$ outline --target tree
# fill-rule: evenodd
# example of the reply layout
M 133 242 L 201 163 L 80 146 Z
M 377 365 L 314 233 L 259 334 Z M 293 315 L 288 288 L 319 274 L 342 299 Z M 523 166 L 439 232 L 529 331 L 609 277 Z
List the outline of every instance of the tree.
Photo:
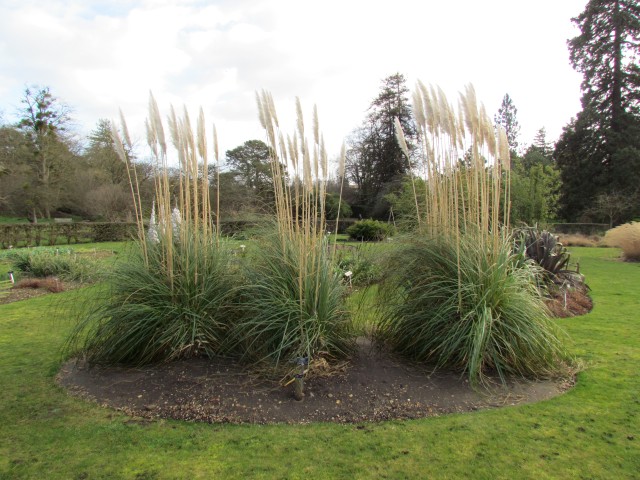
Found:
M 383 79 L 380 93 L 371 103 L 368 114 L 361 127 L 354 132 L 349 140 L 349 148 L 347 154 L 347 172 L 349 179 L 356 184 L 359 194 L 360 213 L 381 217 L 388 213 L 388 206 L 383 199 L 386 192 L 385 187 L 397 183 L 408 173 L 410 165 L 397 142 L 395 134 L 395 118 L 399 119 L 410 150 L 415 149 L 414 145 L 417 135 L 410 104 L 408 98 L 408 90 L 404 76 L 397 73 Z
M 605 168 L 598 146 L 602 143 L 599 130 L 591 128 L 587 111 L 583 111 L 578 117 L 565 126 L 555 148 L 554 156 L 561 173 L 562 187 L 560 198 L 560 216 L 569 221 L 576 221 L 590 205 L 598 192 L 607 191 Z
M 628 196 L 619 194 L 602 194 L 597 196 L 592 206 L 588 212 L 588 214 L 592 215 L 599 219 L 602 218 L 606 219 L 610 229 L 616 224 L 621 223 L 620 220 L 632 206 L 632 201 L 635 199 L 630 199 Z
M 556 147 L 556 159 L 561 169 L 564 188 L 562 198 L 562 210 L 565 218 L 573 218 L 583 213 L 588 213 L 598 195 L 625 195 L 629 198 L 636 198 L 640 179 L 640 68 L 636 62 L 640 51 L 640 4 L 635 0 L 589 0 L 583 12 L 572 21 L 580 28 L 580 35 L 568 41 L 571 62 L 574 68 L 583 74 L 582 91 L 582 110 L 564 131 Z M 640 207 L 636 204 L 620 222 L 640 213 Z
M 3 124 L 0 128 L 0 209 L 11 214 L 15 214 L 18 209 L 22 192 L 22 186 L 26 180 L 25 174 L 27 174 L 26 163 L 32 156 L 25 138 L 23 134 L 14 127 Z
M 517 118 L 517 109 L 508 93 L 503 98 L 501 105 L 497 113 L 494 117 L 495 124 L 504 128 L 506 133 L 508 142 L 511 152 L 517 152 L 518 146 L 518 139 L 520 128 Z
M 339 218 L 342 219 L 349 218 L 352 214 L 352 210 L 349 204 L 343 199 L 341 201 L 339 194 L 335 193 L 327 193 L 325 197 L 325 202 L 326 216 L 327 220 L 336 220 L 339 213 Z
M 273 179 L 270 162 L 271 154 L 270 148 L 263 142 L 259 140 L 248 140 L 244 144 L 226 152 L 226 163 L 232 167 L 235 176 L 238 181 L 253 192 L 254 195 L 264 203 L 269 203 L 273 196 Z
M 111 121 L 104 119 L 99 119 L 94 130 L 90 134 L 88 138 L 88 146 L 83 154 L 90 166 L 97 169 L 111 184 L 120 184 L 128 181 L 126 168 L 126 164 L 119 158 L 114 149 L 114 144 L 111 131 Z
M 513 225 L 522 224 L 531 225 L 548 222 L 555 219 L 558 211 L 558 201 L 561 182 L 559 172 L 553 165 L 546 164 L 543 158 L 536 152 L 537 160 L 528 166 L 519 158 L 513 163 L 510 177 L 511 207 L 511 221 Z
M 551 160 L 553 155 L 553 145 L 548 142 L 546 136 L 546 131 L 545 127 L 541 127 L 537 132 L 531 145 L 528 150 L 531 151 L 536 151 L 538 152 L 547 159 Z
M 581 14 L 572 20 L 580 29 L 580 35 L 568 41 L 571 62 L 574 68 L 583 74 L 584 78 L 582 83 L 583 97 L 583 107 L 588 105 L 599 113 L 598 119 L 602 127 L 608 127 L 618 132 L 624 128 L 624 116 L 629 114 L 638 115 L 640 106 L 640 68 L 637 63 L 640 43 L 640 4 L 635 0 L 590 0 Z
M 38 212 L 50 219 L 52 209 L 60 202 L 63 189 L 61 185 L 65 172 L 69 170 L 69 161 L 73 156 L 68 139 L 63 136 L 69 121 L 69 108 L 57 100 L 50 92 L 48 87 L 40 88 L 34 86 L 35 90 L 26 87 L 22 101 L 22 117 L 18 124 L 18 128 L 22 131 L 29 144 L 32 154 L 29 164 L 32 174 L 31 183 L 25 186 L 27 193 L 27 201 L 25 206 L 30 209 L 33 222 L 37 222 Z

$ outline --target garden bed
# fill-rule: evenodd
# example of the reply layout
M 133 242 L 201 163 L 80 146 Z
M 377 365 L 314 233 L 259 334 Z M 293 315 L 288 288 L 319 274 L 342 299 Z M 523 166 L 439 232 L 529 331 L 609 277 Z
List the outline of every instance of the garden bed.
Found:
M 79 282 L 62 281 L 57 279 L 26 279 L 22 282 L 18 282 L 6 291 L 4 295 L 0 295 L 0 305 L 29 299 L 37 297 L 79 288 L 82 286 Z M 52 292 L 50 282 L 56 285 Z M 29 281 L 29 286 L 23 284 L 27 281 Z
M 494 378 L 495 385 L 487 390 L 474 390 L 462 375 L 439 370 L 433 373 L 422 366 L 406 364 L 374 346 L 362 337 L 358 342 L 358 351 L 352 360 L 330 374 L 313 376 L 306 381 L 304 401 L 296 401 L 293 396 L 293 384 L 283 386 L 281 382 L 250 374 L 234 362 L 223 359 L 191 359 L 140 368 L 97 367 L 89 368 L 83 363 L 72 361 L 65 364 L 57 380 L 73 394 L 142 419 L 166 418 L 214 423 L 293 423 L 326 422 L 349 423 L 430 417 L 449 413 L 473 411 L 539 401 L 559 395 L 573 385 L 574 378 L 533 381 L 517 380 L 502 388 Z

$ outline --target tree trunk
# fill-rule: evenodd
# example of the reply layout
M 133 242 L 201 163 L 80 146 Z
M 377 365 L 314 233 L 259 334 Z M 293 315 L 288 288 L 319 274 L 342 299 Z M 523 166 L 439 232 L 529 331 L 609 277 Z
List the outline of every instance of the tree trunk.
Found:
M 620 118 L 622 114 L 622 54 L 622 28 L 623 19 L 620 10 L 619 0 L 615 0 L 613 17 L 614 29 L 614 50 L 613 79 L 611 96 L 612 102 L 612 112 L 611 125 L 612 129 L 615 133 L 619 133 L 622 127 Z

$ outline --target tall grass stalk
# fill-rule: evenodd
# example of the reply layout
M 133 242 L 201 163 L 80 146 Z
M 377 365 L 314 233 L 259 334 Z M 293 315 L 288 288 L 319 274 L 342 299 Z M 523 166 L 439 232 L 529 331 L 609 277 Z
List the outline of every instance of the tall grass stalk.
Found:
M 473 86 L 468 86 L 460 97 L 457 113 L 440 88 L 428 87 L 419 82 L 412 97 L 421 146 L 414 173 L 424 179 L 424 192 L 420 193 L 415 186 L 423 182 L 412 181 L 418 219 L 416 233 L 405 246 L 391 255 L 387 278 L 382 285 L 382 319 L 377 332 L 399 351 L 416 359 L 430 361 L 467 372 L 472 383 L 479 383 L 486 371 L 496 371 L 504 382 L 506 374 L 543 375 L 557 372 L 566 358 L 557 331 L 549 319 L 536 287 L 532 268 L 513 252 L 513 241 L 509 231 L 510 194 L 509 189 L 510 153 L 504 129 L 493 126 L 483 106 L 478 104 Z M 410 156 L 399 121 L 395 123 L 398 141 L 406 156 Z
M 245 322 L 243 330 L 244 340 L 265 358 L 269 358 L 277 364 L 286 357 L 297 356 L 313 357 L 321 353 L 340 356 L 345 354 L 350 340 L 344 304 L 343 286 L 340 277 L 335 271 L 326 238 L 325 196 L 328 177 L 328 159 L 323 137 L 320 132 L 317 111 L 314 107 L 310 141 L 307 136 L 300 100 L 296 99 L 297 122 L 294 134 L 285 136 L 281 131 L 273 99 L 269 92 L 257 93 L 259 116 L 272 152 L 271 165 L 275 197 L 275 230 L 276 246 L 271 242 L 265 243 L 260 260 L 250 269 L 249 303 L 253 313 L 251 320 Z M 265 343 L 271 346 L 264 351 Z
M 345 169 L 346 159 L 346 146 L 343 141 L 339 158 L 338 171 L 338 176 L 340 179 L 340 185 L 338 205 L 337 213 L 336 218 L 334 237 L 334 241 L 332 253 L 333 258 L 335 258 L 337 245 L 337 239 L 339 227 L 341 206 L 342 206 L 342 200 L 344 184 Z
M 173 284 L 173 263 L 175 241 L 186 242 L 188 234 L 200 237 L 198 244 L 205 245 L 212 243 L 219 245 L 219 196 L 216 200 L 216 210 L 212 213 L 209 195 L 208 162 L 208 151 L 204 113 L 200 108 L 195 133 L 192 127 L 188 112 L 185 106 L 182 117 L 178 118 L 172 106 L 168 118 L 169 136 L 176 153 L 179 166 L 178 193 L 177 199 L 171 196 L 172 187 L 169 176 L 167 139 L 157 102 L 151 93 L 149 99 L 148 117 L 145 123 L 147 142 L 151 150 L 154 161 L 154 179 L 155 207 L 158 220 L 156 227 L 158 231 L 163 253 L 161 267 L 169 283 Z M 148 241 L 143 214 L 144 208 L 141 201 L 136 173 L 126 153 L 125 146 L 131 147 L 125 118 L 121 116 L 123 139 L 114 124 L 112 131 L 112 136 L 119 156 L 128 166 L 129 178 L 138 228 L 139 244 L 143 251 L 144 257 L 148 263 L 147 245 Z M 214 126 L 213 133 L 214 149 L 219 183 L 219 162 L 217 134 Z M 188 224 L 189 228 L 180 228 L 176 223 Z M 213 225 L 213 214 L 216 218 L 216 229 Z
M 179 164 L 177 186 L 170 184 L 167 137 L 156 101 L 151 94 L 149 100 L 149 114 L 146 124 L 147 141 L 154 160 L 154 181 L 155 193 L 153 234 L 146 233 L 136 171 L 126 154 L 131 145 L 125 121 L 122 116 L 123 139 L 114 125 L 112 131 L 116 150 L 127 166 L 138 226 L 138 240 L 133 247 L 130 261 L 118 264 L 107 288 L 107 294 L 83 314 L 69 341 L 69 347 L 79 347 L 91 361 L 101 363 L 142 363 L 203 354 L 211 355 L 225 353 L 229 348 L 235 308 L 234 296 L 238 285 L 236 270 L 230 261 L 230 252 L 220 242 L 219 228 L 214 227 L 209 195 L 208 154 L 204 114 L 200 108 L 194 132 L 187 109 L 179 118 L 172 107 L 168 119 L 169 137 Z M 217 135 L 214 127 L 214 154 L 218 163 Z M 216 226 L 220 225 L 216 201 Z M 176 186 L 178 196 L 171 196 Z
M 506 134 L 503 128 L 494 126 L 489 118 L 483 105 L 478 105 L 474 88 L 469 84 L 460 98 L 457 113 L 441 88 L 428 87 L 419 81 L 413 95 L 413 102 L 417 128 L 421 142 L 418 157 L 413 175 L 420 175 L 424 181 L 424 193 L 416 190 L 416 182 L 412 180 L 419 232 L 429 237 L 444 236 L 454 239 L 456 246 L 461 243 L 461 234 L 472 230 L 488 255 L 499 250 L 503 228 L 508 228 L 510 203 L 508 190 L 510 165 L 510 155 Z M 399 143 L 406 156 L 410 156 L 400 123 L 396 120 L 396 132 Z M 424 211 L 419 211 L 418 204 L 425 205 Z
M 421 194 L 416 190 L 416 196 L 424 195 L 426 210 L 420 214 L 422 227 L 432 234 L 453 234 L 469 225 L 482 226 L 483 243 L 500 243 L 500 227 L 508 224 L 509 192 L 501 187 L 508 184 L 507 178 L 510 168 L 509 147 L 504 129 L 493 125 L 482 105 L 478 105 L 474 88 L 469 84 L 461 95 L 457 113 L 440 88 L 427 87 L 420 81 L 413 95 L 414 111 L 421 141 L 419 158 L 415 173 L 425 178 L 425 191 Z M 396 130 L 400 145 L 409 158 L 409 154 L 400 124 L 396 121 Z

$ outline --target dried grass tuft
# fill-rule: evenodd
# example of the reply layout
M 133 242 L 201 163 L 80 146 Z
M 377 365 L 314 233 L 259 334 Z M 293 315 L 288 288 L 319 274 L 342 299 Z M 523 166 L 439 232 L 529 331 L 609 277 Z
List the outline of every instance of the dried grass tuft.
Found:
M 23 279 L 16 283 L 13 287 L 15 289 L 24 289 L 28 288 L 35 289 L 45 289 L 52 293 L 59 293 L 65 290 L 63 283 L 57 278 L 52 277 L 48 277 L 44 278 L 29 278 Z
M 631 261 L 640 261 L 640 222 L 631 222 L 619 226 L 607 231 L 603 242 L 608 246 L 615 247 L 620 247 L 623 251 L 624 259 Z
M 603 245 L 603 241 L 601 237 L 595 235 L 589 236 L 581 234 L 558 234 L 559 240 L 564 246 L 591 247 L 598 247 Z

